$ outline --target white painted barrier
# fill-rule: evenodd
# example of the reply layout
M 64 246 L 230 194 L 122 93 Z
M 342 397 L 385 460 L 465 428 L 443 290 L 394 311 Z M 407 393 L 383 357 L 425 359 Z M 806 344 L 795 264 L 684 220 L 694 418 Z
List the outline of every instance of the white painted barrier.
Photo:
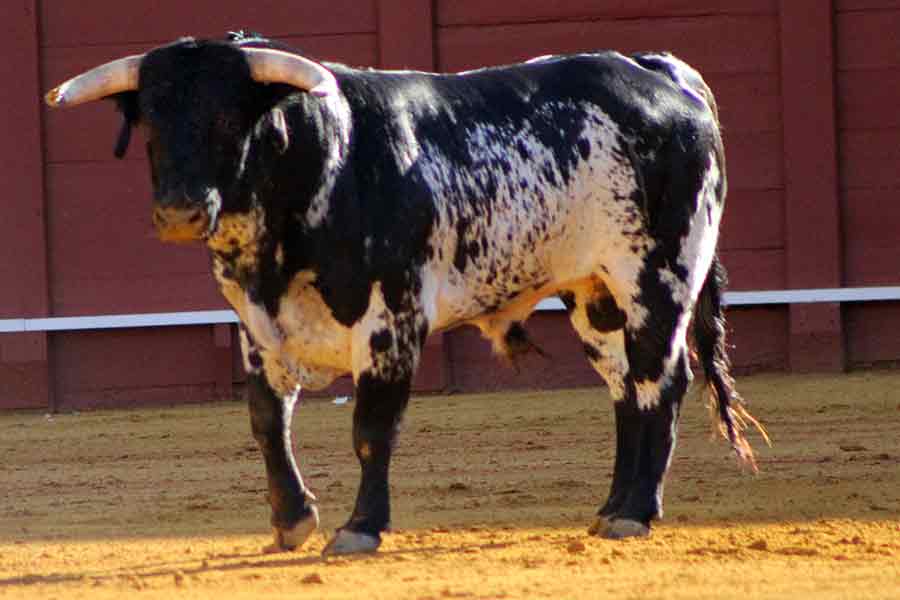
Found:
M 230 310 L 177 312 L 63 317 L 0 319 L 0 333 L 66 331 L 221 324 L 238 322 L 236 314 Z M 725 292 L 724 303 L 729 306 L 747 306 L 813 303 L 844 303 L 900 300 L 900 287 L 877 287 L 838 288 Z M 563 310 L 565 305 L 556 297 L 543 300 L 537 306 L 537 310 L 546 311 Z

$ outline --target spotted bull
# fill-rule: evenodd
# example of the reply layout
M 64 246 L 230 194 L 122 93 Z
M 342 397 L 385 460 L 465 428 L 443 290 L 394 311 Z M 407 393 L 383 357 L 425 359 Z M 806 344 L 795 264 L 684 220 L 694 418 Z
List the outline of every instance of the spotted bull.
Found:
M 355 386 L 352 439 L 362 472 L 355 508 L 325 550 L 335 554 L 375 551 L 390 520 L 388 464 L 427 335 L 464 324 L 477 326 L 499 355 L 511 359 L 536 349 L 523 324 L 541 298 L 561 297 L 588 359 L 605 381 L 615 402 L 616 455 L 610 493 L 590 531 L 614 538 L 649 534 L 651 520 L 662 516 L 663 481 L 671 459 L 681 403 L 692 377 L 687 345 L 692 320 L 695 346 L 725 433 L 740 457 L 753 464 L 752 453 L 742 433 L 741 406 L 728 372 L 721 301 L 723 274 L 715 253 L 726 192 L 725 162 L 714 97 L 697 71 L 671 55 L 604 52 L 542 57 L 522 64 L 451 74 L 365 70 L 312 60 L 284 46 L 255 35 L 233 34 L 221 41 L 188 39 L 96 67 L 49 92 L 46 101 L 56 107 L 112 97 L 125 117 L 115 154 L 124 154 L 134 125 L 145 134 L 153 187 L 153 222 L 162 240 L 201 242 L 207 246 L 218 287 L 239 316 L 252 430 L 265 459 L 276 551 L 298 548 L 318 525 L 318 510 L 293 458 L 290 424 L 300 388 L 322 389 L 340 375 L 351 373 Z

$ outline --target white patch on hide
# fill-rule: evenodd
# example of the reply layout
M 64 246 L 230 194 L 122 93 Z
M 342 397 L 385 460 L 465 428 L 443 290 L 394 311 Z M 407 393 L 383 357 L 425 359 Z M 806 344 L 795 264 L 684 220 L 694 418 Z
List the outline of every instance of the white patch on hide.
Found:
M 311 271 L 301 271 L 296 275 L 280 300 L 277 323 L 285 338 L 280 349 L 280 359 L 294 375 L 300 385 L 313 389 L 320 389 L 327 386 L 336 378 L 350 371 L 351 365 L 351 330 L 336 321 L 316 288 L 312 285 L 315 277 Z
M 438 223 L 429 242 L 436 254 L 426 265 L 435 282 L 423 299 L 426 306 L 433 306 L 432 329 L 443 329 L 471 320 L 487 334 L 504 331 L 509 321 L 525 317 L 542 297 L 555 293 L 564 283 L 600 274 L 610 281 L 610 288 L 634 327 L 640 327 L 646 317 L 646 308 L 631 305 L 640 292 L 636 278 L 653 243 L 644 230 L 640 211 L 631 198 L 637 187 L 636 174 L 619 143 L 623 135 L 611 117 L 593 105 L 558 101 L 536 108 L 533 121 L 579 112 L 586 115 L 579 142 L 588 147 L 587 157 L 570 166 L 567 184 L 552 150 L 543 144 L 527 122 L 523 127 L 474 122 L 465 130 L 465 139 L 474 167 L 464 169 L 444 155 L 441 147 L 425 140 L 418 165 L 421 175 L 435 192 Z M 481 243 L 478 256 L 468 256 L 466 269 L 462 272 L 453 264 L 458 245 Z M 491 180 L 497 185 L 493 198 L 458 198 L 455 189 L 485 190 Z M 460 240 L 457 225 L 463 219 L 469 224 Z M 508 164 L 508 173 L 493 170 L 494 164 Z M 489 201 L 493 207 L 489 219 L 483 206 Z M 479 316 L 489 310 L 492 314 L 479 321 Z
M 368 308 L 364 316 L 352 328 L 352 373 L 356 381 L 362 373 L 367 373 L 382 381 L 399 381 L 412 376 L 421 354 L 418 333 L 421 328 L 427 328 L 427 318 L 422 310 L 407 310 L 399 314 L 392 312 L 386 304 L 381 283 L 376 281 L 373 285 L 370 295 Z M 383 335 L 390 341 L 376 354 L 373 348 L 372 340 L 374 335 Z M 410 295 L 404 301 L 410 306 L 419 306 L 418 301 Z

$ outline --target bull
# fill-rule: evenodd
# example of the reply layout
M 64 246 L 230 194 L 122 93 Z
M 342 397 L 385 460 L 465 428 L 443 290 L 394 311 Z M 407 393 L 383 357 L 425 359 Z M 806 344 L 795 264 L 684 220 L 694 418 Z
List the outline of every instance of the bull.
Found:
M 153 190 L 153 223 L 162 241 L 201 241 L 208 249 L 217 286 L 239 316 L 241 347 L 247 375 L 251 429 L 265 459 L 275 551 L 298 549 L 319 524 L 318 508 L 295 463 L 290 426 L 300 388 L 322 389 L 339 376 L 351 373 L 356 388 L 351 439 L 362 472 L 354 509 L 324 550 L 333 555 L 376 551 L 390 520 L 388 465 L 427 335 L 465 324 L 477 326 L 499 355 L 512 359 L 535 348 L 523 324 L 540 299 L 556 295 L 562 300 L 589 361 L 607 384 L 615 406 L 616 452 L 610 491 L 589 531 L 611 538 L 649 535 L 652 520 L 662 517 L 664 480 L 674 448 L 681 403 L 692 379 L 688 340 L 692 320 L 696 350 L 724 433 L 741 459 L 755 463 L 743 431 L 746 414 L 729 373 L 722 299 L 724 273 L 715 252 L 726 193 L 725 161 L 715 99 L 699 72 L 670 54 L 598 52 L 542 57 L 524 63 L 452 74 L 366 70 L 311 59 L 286 46 L 254 34 L 235 33 L 222 40 L 181 39 L 143 54 L 112 61 L 71 79 L 47 94 L 50 106 L 71 106 L 104 98 L 114 99 L 125 119 L 114 153 L 123 156 L 135 125 L 145 133 Z

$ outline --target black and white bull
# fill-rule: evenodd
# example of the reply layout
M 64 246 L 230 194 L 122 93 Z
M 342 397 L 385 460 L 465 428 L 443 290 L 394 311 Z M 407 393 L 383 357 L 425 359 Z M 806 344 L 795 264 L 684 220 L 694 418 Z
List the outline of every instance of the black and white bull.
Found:
M 681 402 L 691 380 L 687 334 L 694 312 L 696 348 L 725 432 L 740 456 L 752 463 L 728 369 L 721 304 L 722 271 L 715 254 L 726 189 L 725 165 L 714 97 L 697 71 L 669 54 L 621 55 L 613 51 L 542 57 L 526 63 L 449 75 L 352 69 L 341 64 L 319 63 L 264 38 L 235 33 L 221 41 L 187 39 L 95 68 L 48 93 L 52 107 L 112 97 L 126 119 L 115 152 L 123 155 L 134 124 L 145 133 L 154 193 L 153 220 L 162 240 L 202 240 L 210 250 L 214 278 L 240 318 L 252 430 L 265 458 L 276 550 L 296 549 L 318 525 L 317 509 L 293 459 L 290 422 L 300 388 L 320 389 L 347 372 L 356 383 L 352 442 L 362 470 L 354 512 L 325 549 L 332 554 L 374 551 L 389 523 L 388 463 L 427 335 L 463 324 L 477 326 L 499 354 L 511 357 L 534 348 L 522 324 L 542 298 L 559 295 L 592 364 L 607 383 L 615 401 L 616 457 L 610 493 L 592 530 L 613 538 L 648 534 L 651 520 L 662 516 L 663 481 L 672 456 Z

